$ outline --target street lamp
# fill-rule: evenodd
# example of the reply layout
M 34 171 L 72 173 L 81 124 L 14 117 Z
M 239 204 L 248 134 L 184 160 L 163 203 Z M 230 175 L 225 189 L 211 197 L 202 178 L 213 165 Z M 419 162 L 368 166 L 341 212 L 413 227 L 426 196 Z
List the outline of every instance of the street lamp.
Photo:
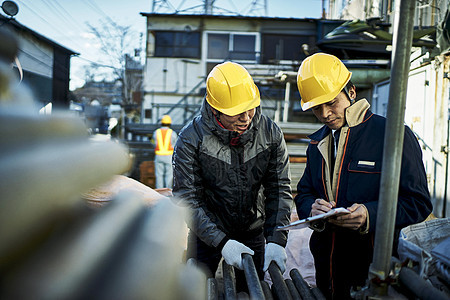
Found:
M 12 18 L 13 17 L 18 14 L 19 9 L 17 5 L 14 1 L 4 1 L 1 6 L 4 13 Z

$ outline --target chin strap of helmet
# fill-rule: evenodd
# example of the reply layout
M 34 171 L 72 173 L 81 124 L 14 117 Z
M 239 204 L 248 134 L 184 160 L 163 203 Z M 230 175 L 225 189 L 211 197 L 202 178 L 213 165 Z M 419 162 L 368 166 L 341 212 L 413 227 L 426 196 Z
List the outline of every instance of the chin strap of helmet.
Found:
M 214 110 L 211 106 L 211 110 L 213 115 L 215 119 L 219 125 L 220 126 L 225 129 L 225 128 L 221 122 L 220 118 L 221 112 L 217 111 L 219 110 Z

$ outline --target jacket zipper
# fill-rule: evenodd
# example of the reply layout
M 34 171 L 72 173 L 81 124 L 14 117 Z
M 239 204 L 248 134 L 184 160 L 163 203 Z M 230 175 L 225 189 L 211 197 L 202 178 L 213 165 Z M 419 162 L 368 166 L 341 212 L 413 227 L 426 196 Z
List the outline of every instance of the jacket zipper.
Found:
M 348 141 L 349 134 L 350 132 L 350 128 L 348 128 L 345 140 L 342 157 L 339 166 L 339 175 L 337 179 L 336 194 L 335 200 L 336 202 L 336 206 L 337 208 L 338 196 L 340 179 L 341 171 L 343 163 L 346 153 L 346 149 Z M 331 289 L 332 297 L 333 299 L 334 291 L 334 287 L 333 266 L 333 256 L 335 241 L 335 232 L 333 232 L 332 235 L 332 241 L 330 257 L 330 269 Z
M 242 212 L 242 205 L 246 199 L 242 199 L 244 198 L 244 192 L 242 186 L 242 182 L 241 178 L 242 174 L 241 175 L 244 158 L 244 151 L 241 151 L 241 147 L 243 148 L 242 144 L 235 149 L 237 153 L 238 161 L 238 167 L 237 171 L 238 177 L 237 176 L 239 190 L 238 205 L 238 212 Z M 240 224 L 241 223 L 242 223 L 243 214 L 239 213 Z

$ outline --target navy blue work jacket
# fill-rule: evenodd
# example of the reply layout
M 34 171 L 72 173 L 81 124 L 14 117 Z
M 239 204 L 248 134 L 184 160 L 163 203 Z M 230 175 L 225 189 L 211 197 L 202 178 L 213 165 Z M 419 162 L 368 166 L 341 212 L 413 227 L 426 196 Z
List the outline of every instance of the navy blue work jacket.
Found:
M 350 286 L 364 286 L 368 273 L 369 266 L 373 257 L 374 235 L 376 226 L 382 162 L 386 121 L 384 117 L 371 113 L 366 103 L 367 111 L 361 110 L 361 120 L 347 128 L 345 136 L 341 136 L 340 147 L 341 159 L 337 164 L 339 172 L 335 179 L 337 183 L 332 199 L 336 199 L 337 207 L 349 207 L 355 203 L 363 204 L 368 210 L 368 233 L 363 234 L 358 230 L 350 230 L 327 223 L 323 224 L 321 231 L 314 231 L 310 240 L 310 248 L 315 260 L 317 285 L 328 298 L 339 299 L 348 299 Z M 431 213 L 432 209 L 422 157 L 422 153 L 417 140 L 410 128 L 405 127 L 404 141 L 395 226 L 397 231 L 408 225 L 423 221 Z M 325 160 L 318 148 L 319 142 L 329 138 L 330 130 L 327 126 L 323 127 L 310 136 L 311 140 L 307 150 L 307 165 L 303 175 L 298 184 L 298 193 L 295 199 L 298 214 L 300 219 L 308 217 L 311 211 L 311 206 L 318 197 L 329 201 L 327 185 L 331 178 L 327 173 Z

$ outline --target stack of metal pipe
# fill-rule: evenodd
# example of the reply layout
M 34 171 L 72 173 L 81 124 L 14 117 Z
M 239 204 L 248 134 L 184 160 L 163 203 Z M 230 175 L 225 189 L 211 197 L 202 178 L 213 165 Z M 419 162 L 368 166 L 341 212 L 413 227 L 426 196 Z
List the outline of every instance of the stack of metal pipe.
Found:
M 183 251 L 178 242 L 183 239 L 184 212 L 165 197 L 150 209 L 138 195 L 128 192 L 117 195 L 109 205 L 97 210 L 88 207 L 81 197 L 81 193 L 127 170 L 130 164 L 129 157 L 126 147 L 116 142 L 92 142 L 88 137 L 84 125 L 77 120 L 66 116 L 54 116 L 25 115 L 7 110 L 0 110 L 1 137 L 0 178 L 0 219 L 2 223 L 0 227 L 0 298 L 11 299 L 37 298 L 54 299 L 84 299 L 88 298 L 105 299 L 204 299 L 206 292 L 206 278 L 197 268 L 182 264 Z
M 269 266 L 269 274 L 272 280 L 271 287 L 265 280 L 259 280 L 255 266 L 250 255 L 244 253 L 243 258 L 243 266 L 248 289 L 248 293 L 244 292 L 237 293 L 234 272 L 234 268 L 222 261 L 222 279 L 223 283 L 220 289 L 217 278 L 212 278 L 208 279 L 208 300 L 216 300 L 218 299 L 233 300 L 237 299 L 268 300 L 324 300 L 325 298 L 318 288 L 309 286 L 297 269 L 292 269 L 289 274 L 291 278 L 284 279 L 280 269 L 276 263 L 272 262 Z
M 24 84 L 13 80 L 10 67 L 0 59 L 0 209 L 0 299 L 206 299 L 206 277 L 197 267 L 182 263 L 184 249 L 179 246 L 179 241 L 184 239 L 184 211 L 164 196 L 152 207 L 145 205 L 141 196 L 130 191 L 120 193 L 105 206 L 99 209 L 90 208 L 81 197 L 82 193 L 128 170 L 131 164 L 127 147 L 116 141 L 95 142 L 90 138 L 82 120 L 72 114 L 55 112 L 50 115 L 42 115 L 38 113 Z

